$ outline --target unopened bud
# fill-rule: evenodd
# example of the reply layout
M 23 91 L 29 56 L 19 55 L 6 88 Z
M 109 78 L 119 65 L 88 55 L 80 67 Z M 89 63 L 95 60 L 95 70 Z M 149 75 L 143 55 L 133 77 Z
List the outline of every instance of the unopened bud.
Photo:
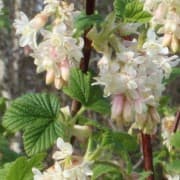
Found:
M 171 51 L 172 49 L 173 53 L 176 53 L 178 51 L 179 47 L 179 42 L 177 38 L 176 38 L 174 34 L 172 37 L 171 46 Z
M 133 116 L 132 112 L 132 108 L 131 104 L 127 99 L 124 104 L 123 112 L 123 116 L 124 122 L 128 122 L 126 123 L 132 122 Z
M 172 133 L 173 131 L 174 126 L 176 118 L 174 117 L 176 116 L 168 116 L 162 119 L 162 129 L 163 131 L 167 131 L 168 133 Z
M 152 107 L 152 109 L 151 107 L 149 111 L 152 119 L 152 121 L 157 123 L 160 122 L 160 117 L 158 112 L 157 112 L 156 108 Z
M 45 25 L 48 19 L 48 15 L 44 13 L 40 13 L 36 15 L 31 21 L 31 23 L 33 27 L 34 28 L 38 30 L 39 29 Z
M 48 72 L 47 70 L 46 77 L 46 83 L 47 85 L 53 83 L 55 76 L 55 75 L 53 70 L 49 70 Z
M 164 35 L 163 42 L 163 46 L 165 47 L 170 45 L 172 37 L 172 34 L 170 33 L 168 33 Z
M 86 125 L 83 126 L 79 125 L 74 125 L 72 131 L 72 135 L 76 137 L 77 139 L 83 142 L 83 141 L 89 137 L 92 133 L 92 128 Z
M 64 82 L 62 78 L 55 78 L 54 82 L 55 88 L 59 90 L 60 89 L 63 87 L 64 83 Z
M 111 119 L 116 120 L 114 119 L 119 119 L 119 118 L 121 115 L 123 109 L 124 101 L 124 96 L 120 94 L 116 95 L 113 97 L 111 111 Z
M 69 78 L 70 69 L 68 60 L 65 60 L 61 62 L 61 67 L 60 67 L 62 79 L 67 82 Z

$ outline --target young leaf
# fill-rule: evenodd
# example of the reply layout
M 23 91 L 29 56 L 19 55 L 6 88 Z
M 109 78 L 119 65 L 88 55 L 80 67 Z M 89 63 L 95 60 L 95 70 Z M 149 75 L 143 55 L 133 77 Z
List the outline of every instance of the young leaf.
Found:
M 100 24 L 103 20 L 103 18 L 98 14 L 87 15 L 84 13 L 82 13 L 78 15 L 75 19 L 75 30 L 76 28 L 75 36 L 80 36 L 84 31 L 88 29 L 92 26 L 96 24 Z
M 92 180 L 94 180 L 100 178 L 101 176 L 109 173 L 118 174 L 120 179 L 118 180 L 121 180 L 122 177 L 120 171 L 119 167 L 116 166 L 112 164 L 105 162 L 100 163 L 99 161 L 99 163 L 95 163 L 94 167 L 93 168 L 93 173 Z
M 171 145 L 178 149 L 180 149 L 180 131 L 176 132 L 176 133 L 172 135 L 171 140 L 170 138 Z
M 40 94 L 28 94 L 16 99 L 12 103 L 10 107 L 6 112 L 3 118 L 3 126 L 9 130 L 10 131 L 15 132 L 19 130 L 23 130 L 28 127 L 28 126 L 33 124 L 36 126 L 37 121 L 48 122 L 49 120 L 53 120 L 57 117 L 60 107 L 58 98 L 56 96 L 49 94 L 44 93 Z
M 107 144 L 107 146 L 111 145 L 112 149 L 113 147 L 114 149 L 117 153 L 122 151 L 123 150 L 127 151 L 128 152 L 132 152 L 136 151 L 138 146 L 137 145 L 136 139 L 132 136 L 126 133 L 122 132 L 116 132 L 110 131 L 106 131 L 103 135 L 102 143 L 105 147 Z
M 124 19 L 124 21 L 129 22 L 139 22 L 144 23 L 149 22 L 149 21 L 151 18 L 151 14 L 148 12 L 143 10 L 143 3 L 138 0 L 133 0 L 135 1 L 130 2 L 126 5 L 124 15 L 123 13 Z
M 149 22 L 150 18 L 151 18 L 151 14 L 148 12 L 143 10 L 143 3 L 139 0 L 115 0 L 114 3 L 114 7 L 116 15 L 119 19 L 121 19 L 126 22 L 137 22 L 144 23 Z
M 16 160 L 16 161 L 11 163 L 5 164 L 4 168 L 0 169 L 0 179 L 5 180 L 32 180 L 33 178 L 32 168 L 35 167 L 39 169 L 40 169 L 44 166 L 42 166 L 42 162 L 45 157 L 45 154 L 36 154 L 35 156 L 30 159 L 26 159 L 25 157 L 21 157 Z
M 167 171 L 169 171 L 175 174 L 180 174 L 180 162 L 178 158 L 177 160 L 175 160 L 167 164 L 166 165 Z
M 68 86 L 64 88 L 64 92 L 68 95 L 74 99 L 75 99 L 78 101 L 87 108 L 103 114 L 108 114 L 110 111 L 110 107 L 109 103 L 106 99 L 102 97 L 102 92 L 100 88 L 96 86 L 92 86 L 91 83 L 91 75 L 89 72 L 86 74 L 82 73 L 82 71 L 78 69 L 72 69 L 70 75 Z
M 128 2 L 133 1 L 131 0 L 115 0 L 113 4 L 114 6 L 115 12 L 117 17 L 122 18 L 124 14 L 125 8 Z

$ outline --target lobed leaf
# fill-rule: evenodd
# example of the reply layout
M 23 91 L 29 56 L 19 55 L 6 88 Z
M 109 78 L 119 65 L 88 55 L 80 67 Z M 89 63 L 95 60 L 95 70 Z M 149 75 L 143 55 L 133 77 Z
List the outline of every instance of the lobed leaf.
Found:
M 102 91 L 99 87 L 91 85 L 92 81 L 91 75 L 89 72 L 86 74 L 81 71 L 82 70 L 76 69 L 72 69 L 70 75 L 68 86 L 63 89 L 65 94 L 66 94 L 74 99 L 75 99 L 78 101 L 87 108 L 103 114 L 108 114 L 110 111 L 110 105 L 107 99 L 102 97 Z
M 32 155 L 36 153 L 41 152 L 45 150 L 52 146 L 58 137 L 63 137 L 66 128 L 62 118 L 60 115 L 60 106 L 59 101 L 57 97 L 53 95 L 45 93 L 40 94 L 28 94 L 14 100 L 10 107 L 6 112 L 3 118 L 3 126 L 9 130 L 15 132 L 19 130 L 23 130 L 24 132 L 23 139 L 26 153 L 29 155 Z

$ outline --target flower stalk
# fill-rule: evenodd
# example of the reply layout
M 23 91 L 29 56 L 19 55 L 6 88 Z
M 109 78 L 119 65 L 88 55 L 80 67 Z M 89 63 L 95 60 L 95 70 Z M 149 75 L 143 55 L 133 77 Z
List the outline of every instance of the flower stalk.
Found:
M 151 136 L 147 134 L 145 134 L 142 132 L 141 131 L 142 145 L 143 152 L 144 162 L 144 167 L 145 171 L 149 171 L 152 172 L 147 179 L 148 180 L 154 180 L 154 176 L 153 163 L 152 148 L 151 141 Z

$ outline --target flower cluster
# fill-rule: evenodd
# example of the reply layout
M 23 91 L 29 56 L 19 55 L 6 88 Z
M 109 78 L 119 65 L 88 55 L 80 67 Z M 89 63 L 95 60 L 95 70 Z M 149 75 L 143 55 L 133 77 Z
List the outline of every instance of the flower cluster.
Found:
M 123 40 L 119 47 L 119 51 L 114 51 L 111 47 L 107 47 L 98 63 L 99 70 L 99 74 L 94 84 L 99 84 L 104 86 L 104 93 L 106 97 L 112 95 L 112 113 L 111 117 L 121 129 L 125 125 L 130 126 L 130 130 L 134 129 L 139 129 L 146 133 L 150 134 L 154 132 L 160 119 L 156 108 L 158 105 L 159 100 L 165 87 L 164 88 L 163 79 L 168 78 L 171 72 L 171 67 L 176 66 L 179 61 L 178 56 L 169 56 L 169 51 L 167 47 L 163 47 L 162 40 L 158 38 L 153 30 L 150 28 L 147 34 L 147 38 L 141 49 L 138 48 L 138 44 L 136 40 L 131 41 Z
M 54 83 L 55 87 L 59 90 L 68 80 L 69 76 L 70 68 L 78 65 L 82 56 L 83 39 L 79 38 L 77 39 L 73 37 L 73 33 L 74 29 L 73 27 L 74 19 L 77 16 L 78 12 L 74 10 L 73 4 L 69 5 L 63 1 L 59 2 L 58 0 L 45 0 L 44 3 L 45 4 L 44 9 L 31 20 L 28 19 L 26 15 L 22 12 L 20 12 L 20 17 L 14 21 L 14 25 L 17 34 L 21 35 L 19 43 L 21 47 L 29 46 L 32 50 L 31 56 L 36 60 L 34 62 L 37 67 L 37 71 L 38 73 L 46 71 L 46 84 Z M 39 36 L 42 41 L 37 41 Z
M 179 52 L 180 48 L 179 43 L 180 45 L 180 1 L 178 0 L 164 0 L 160 1 L 154 0 L 145 0 L 144 8 L 150 12 L 152 13 L 153 17 L 151 22 L 154 27 L 160 26 L 158 27 L 160 27 L 158 31 L 159 34 L 164 34 L 163 43 L 164 46 L 168 46 L 174 53 Z
M 89 179 L 90 176 L 92 176 L 92 172 L 89 166 L 91 162 L 87 162 L 80 157 L 76 156 L 72 156 L 73 150 L 71 144 L 64 142 L 63 139 L 59 138 L 58 138 L 57 142 L 57 146 L 60 151 L 56 151 L 53 155 L 53 159 L 57 160 L 56 161 L 53 167 L 50 168 L 45 171 L 46 172 L 41 173 L 38 169 L 34 168 L 32 170 L 34 174 L 34 180 L 80 180 L 85 180 Z

